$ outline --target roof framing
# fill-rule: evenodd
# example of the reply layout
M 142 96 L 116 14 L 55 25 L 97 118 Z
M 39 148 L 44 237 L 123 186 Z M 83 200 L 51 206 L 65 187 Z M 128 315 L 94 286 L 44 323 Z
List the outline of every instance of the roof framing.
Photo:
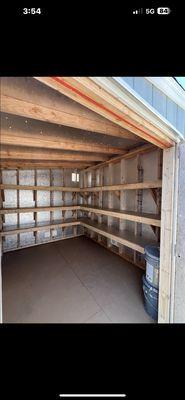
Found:
M 117 83 L 108 78 L 65 77 L 34 77 L 38 80 L 55 89 L 74 100 L 96 112 L 118 125 L 130 131 L 141 138 L 150 142 L 161 148 L 167 148 L 173 146 L 174 142 L 170 135 L 173 136 L 171 130 L 165 126 L 159 127 L 142 116 L 133 109 L 129 108 L 125 103 L 123 94 Z M 121 91 L 122 97 L 120 94 Z

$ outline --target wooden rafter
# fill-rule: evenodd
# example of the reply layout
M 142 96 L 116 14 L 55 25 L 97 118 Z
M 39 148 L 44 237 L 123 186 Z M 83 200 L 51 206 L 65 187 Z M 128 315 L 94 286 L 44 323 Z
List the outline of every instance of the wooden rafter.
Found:
M 9 160 L 5 159 L 1 159 L 0 162 L 0 167 L 3 169 L 19 169 L 17 168 L 24 169 L 48 169 L 53 168 L 57 169 L 58 168 L 83 169 L 87 166 L 94 163 L 90 161 L 83 162 L 85 161 L 76 162 L 74 161 L 57 161 L 59 160 L 53 161 L 45 160 L 41 161 L 37 160 L 21 160 L 11 159 Z
M 56 98 L 54 103 L 50 102 L 43 98 L 42 93 L 36 91 L 33 97 L 32 91 L 29 91 L 29 98 L 26 97 L 24 92 L 26 89 L 18 91 L 19 87 L 10 93 L 9 86 L 4 87 L 2 78 L 2 84 L 1 107 L 2 112 L 39 120 L 71 127 L 92 132 L 95 132 L 131 140 L 138 142 L 138 138 L 127 130 L 118 126 L 96 114 L 90 110 L 81 106 L 77 103 L 72 102 L 68 100 L 67 104 L 63 96 L 58 103 Z
M 29 132 L 13 128 L 11 130 L 6 128 L 1 128 L 1 143 L 5 145 L 14 145 L 21 146 L 30 147 L 54 149 L 63 150 L 88 152 L 97 153 L 103 153 L 112 155 L 115 154 L 122 154 L 126 153 L 126 150 L 116 147 L 108 145 L 100 144 L 91 140 L 86 139 L 85 141 L 77 138 L 74 139 L 66 136 L 65 134 L 59 134 L 42 132 L 42 133 Z
M 52 149 L 40 149 L 31 147 L 27 148 L 28 147 L 13 146 L 1 145 L 0 157 L 9 160 L 9 159 L 30 160 L 47 160 L 70 161 L 94 161 L 107 160 L 108 158 L 106 155 L 95 153 L 66 152 Z
M 146 140 L 156 145 L 161 148 L 167 148 L 173 146 L 173 141 L 165 136 L 161 130 L 132 110 L 117 98 L 116 98 L 89 78 L 83 77 L 53 77 L 49 78 L 41 77 L 35 77 L 40 81 L 51 87 L 55 88 L 61 93 L 67 96 L 94 111 L 111 121 L 126 129 L 145 140 Z

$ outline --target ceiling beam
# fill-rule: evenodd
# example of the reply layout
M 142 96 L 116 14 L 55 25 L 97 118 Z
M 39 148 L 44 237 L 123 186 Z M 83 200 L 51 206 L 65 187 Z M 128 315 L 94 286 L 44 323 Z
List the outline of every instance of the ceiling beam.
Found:
M 141 138 L 150 142 L 151 143 L 156 145 L 161 148 L 167 148 L 174 145 L 173 141 L 166 136 L 164 132 L 151 123 L 124 104 L 123 100 L 121 101 L 118 96 L 116 97 L 112 95 L 109 91 L 104 89 L 101 85 L 94 82 L 93 79 L 85 77 L 52 77 L 48 78 L 42 77 L 34 77 L 49 86 L 54 88 L 63 94 L 103 116 L 113 122 L 137 135 Z
M 82 162 L 84 161 L 78 162 L 71 162 L 63 161 L 65 162 L 57 161 L 50 161 L 42 160 L 44 161 L 34 160 L 31 161 L 27 160 L 17 160 L 11 159 L 9 160 L 5 159 L 1 159 L 0 163 L 0 167 L 4 169 L 4 168 L 11 169 L 51 169 L 53 168 L 58 169 L 62 168 L 79 169 L 84 169 L 84 168 L 94 164 L 95 163 L 89 162 Z
M 52 102 L 53 97 L 53 93 L 46 93 L 41 90 L 37 90 L 37 87 L 31 90 L 31 86 L 26 87 L 26 81 L 24 87 L 19 87 L 19 83 L 22 78 L 17 81 L 13 88 L 11 86 L 11 81 L 9 82 L 3 81 L 7 78 L 2 78 L 1 109 L 3 112 L 52 123 L 67 126 L 84 130 L 122 138 L 132 140 L 138 143 L 138 137 L 129 131 L 113 123 L 85 107 L 83 107 L 77 102 L 71 101 L 71 99 L 67 98 L 67 102 L 63 95 L 59 100 L 56 96 Z
M 96 153 L 115 154 L 123 154 L 126 152 L 120 148 L 104 144 L 99 144 L 96 142 L 89 141 L 88 138 L 85 140 L 76 139 L 68 137 L 64 134 L 47 133 L 45 130 L 41 133 L 37 133 L 30 131 L 22 130 L 11 127 L 11 129 L 5 128 L 1 128 L 1 143 L 7 145 L 12 145 L 41 148 L 55 149 L 75 151 L 84 151 Z
M 17 146 L 13 146 L 1 145 L 0 157 L 9 160 L 9 159 L 40 160 L 45 160 L 76 161 L 103 161 L 108 159 L 108 156 L 96 153 L 88 153 L 70 152 L 66 152 L 58 150 L 51 149 L 40 149 L 32 147 L 32 148 Z

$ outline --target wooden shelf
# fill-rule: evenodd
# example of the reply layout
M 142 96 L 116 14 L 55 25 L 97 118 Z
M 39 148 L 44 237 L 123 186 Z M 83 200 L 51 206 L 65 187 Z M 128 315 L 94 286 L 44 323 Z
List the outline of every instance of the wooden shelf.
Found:
M 38 186 L 32 185 L 34 186 L 28 185 L 24 185 L 6 184 L 1 184 L 0 187 L 0 189 L 7 190 L 5 189 L 14 190 L 42 190 L 54 191 L 73 192 L 79 192 L 82 190 L 78 187 L 73 187 L 55 186 Z
M 54 229 L 63 227 L 67 227 L 76 225 L 80 225 L 80 221 L 78 221 L 75 219 L 66 219 L 65 222 L 57 221 L 55 223 L 51 224 L 49 222 L 39 223 L 38 222 L 37 227 L 34 223 L 32 224 L 25 224 L 21 226 L 21 224 L 19 228 L 16 226 L 11 226 L 5 227 L 1 233 L 0 232 L 0 236 L 5 236 L 10 235 L 23 233 L 28 232 L 33 232 L 37 231 Z
M 7 253 L 6 252 L 18 250 L 26 248 L 33 247 L 40 245 L 51 243 L 63 240 L 70 239 L 78 237 L 83 236 L 83 234 L 78 234 L 74 236 L 62 236 L 64 237 L 55 238 L 47 240 L 42 240 L 37 243 L 34 243 L 30 244 L 17 247 L 13 247 L 10 249 L 6 249 L 6 247 L 3 251 L 3 253 Z
M 145 245 L 149 243 L 141 237 L 137 237 L 129 232 L 127 231 L 121 232 L 113 227 L 108 227 L 104 224 L 99 224 L 89 219 L 82 218 L 77 220 L 71 219 L 66 220 L 66 221 L 61 223 L 60 221 L 53 224 L 49 224 L 48 222 L 37 224 L 37 227 L 33 224 L 21 225 L 19 229 L 17 226 L 11 226 L 4 228 L 3 232 L 1 232 L 0 236 L 4 236 L 23 233 L 26 232 L 31 232 L 43 230 L 48 230 L 56 228 L 72 226 L 80 225 L 90 230 L 106 237 L 142 253 L 144 253 L 144 249 Z
M 151 243 L 151 239 L 149 242 L 141 237 L 138 237 L 131 233 L 127 231 L 120 232 L 119 230 L 112 227 L 108 227 L 104 224 L 99 224 L 89 219 L 80 219 L 81 223 L 81 225 L 97 233 L 115 241 L 126 246 L 143 254 L 144 254 L 144 249 L 147 244 Z
M 150 189 L 153 188 L 161 188 L 162 186 L 162 180 L 156 180 L 154 181 L 149 181 L 137 183 L 129 183 L 114 185 L 113 185 L 90 187 L 81 188 L 77 187 L 52 186 L 38 186 L 22 185 L 6 184 L 2 184 L 0 185 L 0 189 L 25 190 L 46 190 L 53 191 L 74 192 L 81 192 L 79 193 L 88 192 L 110 191 L 125 190 Z
M 80 211 L 89 212 L 97 214 L 109 216 L 121 219 L 126 220 L 142 223 L 155 226 L 160 227 L 161 223 L 160 219 L 160 215 L 145 213 L 140 213 L 129 211 L 123 211 L 112 209 L 102 209 L 97 207 L 93 207 L 82 205 L 71 205 L 67 206 L 39 207 L 33 208 L 29 207 L 23 208 L 12 208 L 4 209 L 0 210 L 0 214 L 24 213 L 33 212 L 45 212 L 49 211 L 52 212 L 61 210 L 62 211 L 78 210 Z
M 140 213 L 129 211 L 123 211 L 112 209 L 102 209 L 97 207 L 81 206 L 80 205 L 80 210 L 82 211 L 93 212 L 93 213 L 105 215 L 122 219 L 146 224 L 160 227 L 161 223 L 160 219 L 160 215 L 151 214 L 145 213 Z
M 0 215 L 3 214 L 24 213 L 35 212 L 42 212 L 53 211 L 51 212 L 58 211 L 62 210 L 60 211 L 76 210 L 80 209 L 80 206 L 76 205 L 70 205 L 68 206 L 53 206 L 35 207 L 36 208 L 32 207 L 16 208 L 5 208 L 0 210 Z
M 151 181 L 131 183 L 127 183 L 115 185 L 98 186 L 94 187 L 88 187 L 81 189 L 80 190 L 80 191 L 85 192 L 91 192 L 106 191 L 110 191 L 129 190 L 145 189 L 156 188 L 161 188 L 162 186 L 162 180 L 154 180 L 156 181 Z

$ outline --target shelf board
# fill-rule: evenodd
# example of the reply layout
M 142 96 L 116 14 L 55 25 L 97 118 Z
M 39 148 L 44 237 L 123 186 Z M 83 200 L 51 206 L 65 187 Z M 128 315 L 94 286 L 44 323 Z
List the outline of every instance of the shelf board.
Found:
M 23 213 L 36 212 L 58 211 L 62 210 L 60 211 L 76 210 L 80 208 L 80 206 L 76 205 L 71 205 L 67 206 L 51 206 L 37 207 L 33 207 L 15 208 L 5 208 L 0 210 L 0 215 L 3 214 Z
M 79 192 L 82 190 L 78 187 L 73 187 L 55 186 L 48 186 L 40 185 L 42 186 L 28 185 L 24 185 L 6 184 L 1 184 L 0 187 L 0 189 L 7 190 L 5 189 L 14 190 L 41 190 L 55 191 L 74 192 Z
M 90 230 L 106 237 L 124 245 L 143 254 L 144 254 L 144 247 L 151 242 L 141 237 L 136 236 L 129 231 L 125 231 L 121 232 L 117 229 L 113 227 L 109 227 L 104 224 L 99 224 L 87 218 L 81 218 L 77 220 L 73 219 L 67 219 L 65 222 L 57 221 L 53 224 L 50 224 L 47 222 L 38 223 L 36 227 L 35 224 L 29 224 L 23 225 L 18 228 L 15 226 L 9 226 L 5 228 L 0 234 L 0 236 L 4 236 L 23 233 L 27 232 L 31 232 L 43 230 L 48 230 L 56 228 L 72 226 L 80 225 Z
M 102 209 L 97 207 L 93 207 L 81 205 L 67 205 L 69 206 L 37 207 L 33 208 L 29 207 L 23 208 L 9 208 L 0 210 L 0 214 L 24 213 L 34 212 L 61 211 L 68 211 L 73 210 L 78 211 L 76 210 L 87 212 L 109 216 L 121 219 L 126 220 L 142 223 L 155 226 L 160 227 L 161 223 L 160 219 L 160 215 L 153 214 L 149 213 L 139 213 L 131 211 L 122 211 L 114 209 Z
M 85 192 L 90 192 L 107 191 L 131 190 L 144 189 L 157 188 L 161 188 L 162 186 L 162 180 L 157 180 L 153 181 L 149 181 L 132 183 L 128 183 L 113 185 L 100 186 L 92 187 L 88 187 L 81 189 L 80 190 L 80 191 Z
M 88 192 L 110 191 L 125 190 L 150 189 L 151 188 L 161 188 L 162 186 L 162 180 L 157 180 L 153 181 L 149 181 L 137 183 L 129 183 L 114 185 L 101 186 L 91 187 L 82 188 L 76 187 L 53 186 L 38 186 L 22 185 L 6 184 L 2 184 L 0 185 L 0 189 L 25 190 L 45 190 L 54 191 L 75 192 L 81 192 L 79 193 Z
M 81 225 L 97 233 L 124 245 L 143 254 L 144 254 L 144 249 L 146 245 L 150 243 L 151 245 L 151 241 L 149 241 L 141 237 L 136 236 L 130 232 L 129 231 L 125 231 L 121 232 L 113 227 L 108 227 L 104 224 L 99 224 L 89 219 L 80 219 L 81 223 Z
M 78 221 L 75 219 L 66 219 L 65 222 L 57 221 L 54 222 L 56 223 L 50 224 L 49 221 L 40 223 L 39 222 L 36 226 L 33 222 L 33 224 L 28 224 L 20 225 L 19 229 L 17 226 L 10 226 L 4 227 L 2 233 L 1 231 L 0 236 L 5 236 L 10 235 L 23 233 L 30 232 L 45 230 L 56 229 L 56 228 L 72 226 L 76 225 L 80 225 L 80 221 Z
M 80 205 L 80 210 L 82 211 L 86 211 L 109 216 L 114 217 L 121 219 L 137 222 L 160 227 L 161 223 L 160 219 L 160 215 L 153 214 L 147 213 L 140 213 L 129 211 L 123 211 L 112 209 L 102 209 L 97 207 L 81 206 Z

